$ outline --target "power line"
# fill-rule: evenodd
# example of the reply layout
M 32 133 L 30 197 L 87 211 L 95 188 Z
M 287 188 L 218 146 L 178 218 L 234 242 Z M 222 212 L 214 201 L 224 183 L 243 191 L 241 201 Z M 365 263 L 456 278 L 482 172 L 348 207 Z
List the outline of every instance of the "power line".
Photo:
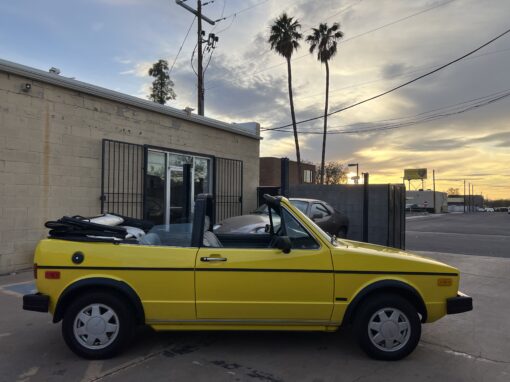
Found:
M 364 123 L 367 125 L 385 122 L 398 121 L 393 123 L 388 123 L 377 126 L 371 126 L 355 129 L 330 130 L 326 133 L 331 135 L 342 134 L 360 134 L 370 132 L 389 130 L 424 123 L 451 116 L 461 114 L 479 108 L 486 106 L 504 99 L 510 96 L 510 88 L 493 94 L 461 102 L 456 104 L 434 109 L 420 113 L 414 116 Z M 323 134 L 323 131 L 301 131 L 300 134 Z M 359 127 L 360 124 L 343 125 L 342 127 Z M 276 130 L 273 132 L 282 132 L 289 133 L 293 130 Z M 439 113 L 432 113 L 435 111 L 442 111 Z M 467 105 L 461 108 L 458 106 Z M 448 111 L 448 109 L 453 109 Z
M 421 65 L 409 68 L 410 70 L 400 74 L 391 76 L 386 78 L 379 78 L 368 81 L 361 82 L 355 83 L 331 90 L 330 90 L 329 94 L 337 93 L 341 91 L 346 89 L 359 88 L 368 85 L 384 81 L 391 80 L 402 77 L 408 77 L 415 73 L 419 72 L 424 69 L 431 69 L 439 67 L 441 65 L 436 63 L 432 65 L 431 64 Z M 510 48 L 505 48 L 475 55 L 465 58 L 468 60 L 474 59 L 494 54 L 509 52 Z M 307 94 L 303 96 L 298 93 L 295 95 L 295 99 L 301 101 L 301 100 L 321 95 L 325 92 L 322 91 L 317 93 Z M 250 107 L 245 109 L 237 110 L 237 113 L 245 113 L 249 111 L 256 110 L 257 108 Z
M 392 88 L 384 92 L 371 97 L 348 106 L 338 109 L 327 114 L 329 116 L 354 107 L 370 101 L 381 97 L 397 90 L 415 82 L 421 79 L 431 75 L 445 68 L 450 66 L 463 59 L 473 54 L 487 46 L 510 32 L 510 28 L 505 31 L 487 42 L 465 54 L 437 68 L 415 78 L 402 84 Z M 296 124 L 300 124 L 324 118 L 324 114 L 319 116 L 315 117 L 296 122 Z M 265 131 L 272 130 L 276 130 L 291 126 L 293 125 L 291 124 L 281 126 L 272 128 L 268 128 L 264 129 Z
M 186 41 L 192 27 L 196 19 L 196 16 L 195 16 L 192 21 L 183 40 L 175 58 L 169 71 L 169 75 L 170 75 L 174 67 L 179 56 Z
M 437 4 L 433 6 L 420 11 L 415 13 L 393 21 L 370 30 L 363 32 L 359 34 L 343 40 L 338 44 L 340 45 L 349 42 L 358 38 L 382 29 L 396 24 L 427 12 L 431 11 L 435 9 L 446 5 L 456 0 L 449 0 L 446 2 Z M 252 73 L 246 74 L 252 77 L 263 72 L 268 71 L 286 64 L 285 61 L 277 64 L 271 65 L 259 70 Z M 291 60 L 296 61 L 309 56 L 309 54 L 307 53 L 296 57 Z M 205 90 L 210 90 L 221 85 L 216 85 L 208 88 Z M 235 80 L 231 79 L 227 81 L 233 82 Z
M 233 17 L 235 18 L 238 15 L 252 9 L 268 2 L 270 0 L 264 0 L 260 2 L 246 8 L 236 11 L 229 15 L 224 17 L 220 17 L 219 19 L 215 20 L 215 22 L 219 22 L 227 19 Z

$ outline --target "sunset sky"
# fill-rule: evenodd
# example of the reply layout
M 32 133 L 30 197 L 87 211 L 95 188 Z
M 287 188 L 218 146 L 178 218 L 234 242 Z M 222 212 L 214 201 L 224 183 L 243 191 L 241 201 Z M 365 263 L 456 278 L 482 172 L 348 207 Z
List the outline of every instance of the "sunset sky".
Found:
M 204 8 L 204 14 L 213 19 L 227 18 L 213 27 L 204 23 L 204 31 L 218 33 L 220 40 L 205 75 L 205 108 L 207 116 L 231 122 L 257 121 L 265 129 L 290 123 L 287 87 L 287 75 L 284 59 L 271 52 L 267 43 L 270 23 L 284 11 L 298 19 L 305 35 L 322 21 L 339 22 L 345 35 L 331 64 L 330 110 L 338 109 L 385 91 L 465 54 L 510 28 L 510 2 L 494 0 L 216 0 Z M 360 129 L 382 127 L 435 115 L 462 110 L 488 98 L 510 93 L 510 38 L 508 34 L 475 54 L 435 74 L 383 97 L 334 115 L 329 120 L 329 129 L 342 133 L 328 136 L 327 161 L 359 162 L 361 171 L 369 171 L 372 183 L 402 182 L 403 168 L 421 168 L 436 169 L 437 189 L 444 191 L 450 187 L 462 189 L 464 180 L 474 184 L 475 192 L 490 198 L 510 198 L 510 97 L 463 113 L 388 130 L 352 133 Z M 46 70 L 53 66 L 60 68 L 63 75 L 146 99 L 151 80 L 146 74 L 150 64 L 164 57 L 172 64 L 194 17 L 171 0 L 19 0 L 0 3 L 0 58 Z M 305 119 L 323 114 L 325 71 L 303 41 L 292 62 L 297 120 Z M 196 107 L 196 77 L 189 62 L 197 40 L 195 22 L 171 73 L 178 99 L 167 104 L 176 108 Z M 284 132 L 264 131 L 260 156 L 295 156 L 292 134 L 287 127 Z M 322 119 L 299 125 L 303 159 L 320 162 L 322 135 L 304 132 L 321 132 Z M 188 0 L 188 5 L 195 6 L 195 0 Z M 425 187 L 433 187 L 430 178 Z

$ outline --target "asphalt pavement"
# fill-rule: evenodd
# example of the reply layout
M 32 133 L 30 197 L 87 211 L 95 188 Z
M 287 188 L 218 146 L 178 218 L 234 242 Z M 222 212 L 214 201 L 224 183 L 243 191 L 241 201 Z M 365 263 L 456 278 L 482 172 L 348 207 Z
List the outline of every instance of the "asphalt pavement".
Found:
M 492 213 L 448 214 L 434 214 L 422 216 L 414 216 L 406 218 L 406 249 L 412 250 L 442 252 L 481 256 L 500 257 L 510 258 L 510 214 L 501 212 Z

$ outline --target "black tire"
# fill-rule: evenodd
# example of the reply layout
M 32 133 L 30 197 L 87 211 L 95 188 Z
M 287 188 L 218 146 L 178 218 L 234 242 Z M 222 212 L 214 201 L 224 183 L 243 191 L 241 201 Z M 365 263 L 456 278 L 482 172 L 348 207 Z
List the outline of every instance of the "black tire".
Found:
M 62 332 L 65 341 L 68 346 L 75 354 L 88 359 L 106 359 L 114 356 L 124 349 L 131 339 L 133 334 L 135 325 L 134 314 L 130 306 L 122 297 L 112 293 L 98 291 L 81 295 L 67 308 L 63 319 Z M 84 320 L 79 317 L 87 317 L 87 313 L 79 315 L 85 311 L 90 313 L 88 320 L 94 318 L 95 321 L 91 321 L 90 325 L 84 324 Z M 81 328 L 93 334 L 80 335 Z M 87 345 L 86 342 L 89 338 L 93 343 Z M 103 315 L 92 315 L 97 311 Z M 108 316 L 112 312 L 114 313 L 109 319 Z M 107 331 L 115 327 L 114 331 Z M 99 343 L 104 339 L 104 344 Z M 100 332 L 104 327 L 104 333 Z
M 399 360 L 407 356 L 416 348 L 421 336 L 421 322 L 417 310 L 409 301 L 398 295 L 394 294 L 380 294 L 363 301 L 356 314 L 354 323 L 355 333 L 359 344 L 362 350 L 372 358 L 380 360 L 392 361 Z M 385 325 L 377 325 L 382 321 L 381 316 L 389 321 L 384 321 Z M 369 324 L 373 325 L 374 329 L 369 329 Z M 392 320 L 393 314 L 398 318 Z M 403 329 L 406 325 L 408 329 Z M 376 327 L 381 329 L 379 332 Z

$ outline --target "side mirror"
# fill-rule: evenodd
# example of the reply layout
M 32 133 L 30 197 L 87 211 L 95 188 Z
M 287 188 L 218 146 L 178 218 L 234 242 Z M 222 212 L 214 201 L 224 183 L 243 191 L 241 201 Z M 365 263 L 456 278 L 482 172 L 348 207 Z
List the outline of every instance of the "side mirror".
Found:
M 290 238 L 287 236 L 278 236 L 276 243 L 276 248 L 280 249 L 283 253 L 287 254 L 290 253 L 292 246 L 292 244 Z
M 312 221 L 313 219 L 314 221 L 320 219 L 322 219 L 324 217 L 323 213 L 319 213 L 321 212 L 317 213 L 314 213 L 312 217 Z
M 271 228 L 270 224 L 266 224 L 264 228 L 265 233 L 270 233 L 271 229 Z

